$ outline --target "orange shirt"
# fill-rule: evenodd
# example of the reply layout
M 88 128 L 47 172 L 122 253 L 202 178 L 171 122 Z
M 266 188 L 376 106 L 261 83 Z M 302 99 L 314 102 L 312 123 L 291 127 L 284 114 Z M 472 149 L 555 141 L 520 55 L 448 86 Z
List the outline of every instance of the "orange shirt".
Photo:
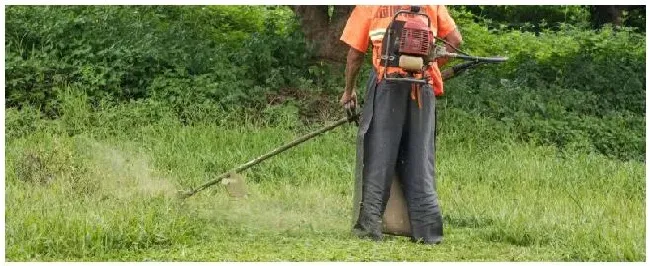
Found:
M 380 64 L 381 45 L 386 29 L 392 20 L 395 13 L 401 9 L 408 10 L 409 6 L 356 6 L 352 12 L 343 31 L 341 40 L 356 50 L 363 52 L 367 51 L 369 44 L 372 44 L 372 61 L 374 67 L 378 74 L 383 67 Z M 428 15 L 431 22 L 431 29 L 434 36 L 443 38 L 456 28 L 455 22 L 450 16 L 445 6 L 441 5 L 430 5 L 421 7 L 421 13 Z M 425 71 L 430 77 L 429 83 L 432 85 L 435 95 L 441 95 L 443 92 L 443 82 L 441 73 L 439 67 L 435 63 Z M 419 16 L 425 20 L 424 16 Z

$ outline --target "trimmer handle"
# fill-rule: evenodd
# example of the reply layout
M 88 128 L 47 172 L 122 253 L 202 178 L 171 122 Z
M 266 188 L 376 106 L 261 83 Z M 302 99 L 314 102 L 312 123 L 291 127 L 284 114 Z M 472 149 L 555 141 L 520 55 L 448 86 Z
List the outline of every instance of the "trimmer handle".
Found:
M 359 115 L 356 111 L 356 107 L 352 106 L 354 107 L 349 108 L 345 108 L 348 121 L 351 122 L 355 122 L 356 126 L 359 126 Z

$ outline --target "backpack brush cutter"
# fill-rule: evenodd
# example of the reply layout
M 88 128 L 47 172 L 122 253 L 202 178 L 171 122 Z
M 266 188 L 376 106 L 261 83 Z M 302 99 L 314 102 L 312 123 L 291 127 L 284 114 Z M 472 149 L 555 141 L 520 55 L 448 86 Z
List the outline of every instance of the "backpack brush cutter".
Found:
M 508 58 L 500 57 L 479 57 L 469 55 L 450 45 L 458 53 L 451 53 L 447 52 L 444 45 L 436 45 L 435 40 L 445 41 L 433 36 L 430 30 L 430 20 L 428 25 L 419 20 L 399 21 L 395 20 L 389 25 L 384 43 L 382 62 L 385 66 L 398 66 L 410 73 L 420 72 L 438 58 L 454 58 L 468 61 L 453 66 L 442 71 L 443 80 L 447 80 L 456 76 L 467 69 L 475 67 L 483 63 L 496 63 L 505 62 Z M 332 124 L 298 138 L 265 154 L 225 172 L 193 189 L 180 192 L 180 198 L 185 199 L 209 187 L 218 183 L 224 184 L 229 195 L 233 197 L 243 197 L 247 195 L 245 180 L 239 173 L 304 142 L 336 128 L 348 122 L 354 122 L 358 125 L 358 119 L 361 114 L 354 109 L 346 109 L 347 115 Z M 412 7 L 410 11 L 398 11 L 395 16 L 402 14 L 410 14 L 412 18 L 419 15 L 429 18 L 425 15 L 419 13 L 419 8 Z M 400 80 L 419 83 L 427 82 L 424 80 L 411 77 L 395 78 L 383 77 L 389 80 Z
M 236 197 L 244 197 L 247 193 L 244 178 L 238 174 L 270 158 L 279 154 L 304 142 L 336 128 L 348 122 L 355 122 L 358 127 L 358 119 L 361 113 L 353 109 L 346 109 L 346 116 L 329 125 L 310 133 L 300 137 L 284 145 L 272 150 L 267 153 L 229 170 L 206 182 L 190 190 L 180 192 L 180 197 L 184 199 L 189 197 L 209 187 L 218 183 L 226 184 L 226 189 L 231 196 Z M 444 70 L 442 76 L 444 80 L 448 80 L 469 69 L 483 63 L 492 61 L 483 61 L 478 57 L 467 56 L 462 59 L 468 58 L 472 61 L 459 64 Z

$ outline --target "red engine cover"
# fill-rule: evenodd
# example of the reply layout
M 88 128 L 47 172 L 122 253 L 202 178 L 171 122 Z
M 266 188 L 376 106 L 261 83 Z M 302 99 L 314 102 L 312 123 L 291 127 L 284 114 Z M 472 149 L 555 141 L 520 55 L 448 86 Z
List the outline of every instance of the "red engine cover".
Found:
M 420 55 L 424 56 L 428 55 L 430 47 L 432 36 L 431 32 L 426 23 L 418 19 L 411 19 L 405 22 L 402 32 L 400 42 L 399 52 L 405 54 Z

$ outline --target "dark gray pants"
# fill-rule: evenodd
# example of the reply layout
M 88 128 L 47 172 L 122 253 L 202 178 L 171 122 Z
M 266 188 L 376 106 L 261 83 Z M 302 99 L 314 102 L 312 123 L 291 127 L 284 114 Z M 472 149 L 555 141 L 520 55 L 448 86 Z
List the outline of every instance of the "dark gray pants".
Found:
M 390 192 L 392 178 L 397 175 L 400 179 L 407 203 L 413 240 L 428 243 L 438 243 L 442 241 L 443 232 L 442 217 L 437 198 L 435 179 L 435 151 L 434 147 L 435 129 L 435 98 L 431 86 L 422 86 L 420 90 L 421 109 L 411 97 L 411 83 L 403 82 L 383 81 L 377 84 L 372 81 L 375 75 L 371 75 L 364 106 L 363 115 L 359 130 L 357 153 L 357 193 L 355 193 L 355 220 L 354 228 L 357 234 L 381 239 L 382 218 Z

